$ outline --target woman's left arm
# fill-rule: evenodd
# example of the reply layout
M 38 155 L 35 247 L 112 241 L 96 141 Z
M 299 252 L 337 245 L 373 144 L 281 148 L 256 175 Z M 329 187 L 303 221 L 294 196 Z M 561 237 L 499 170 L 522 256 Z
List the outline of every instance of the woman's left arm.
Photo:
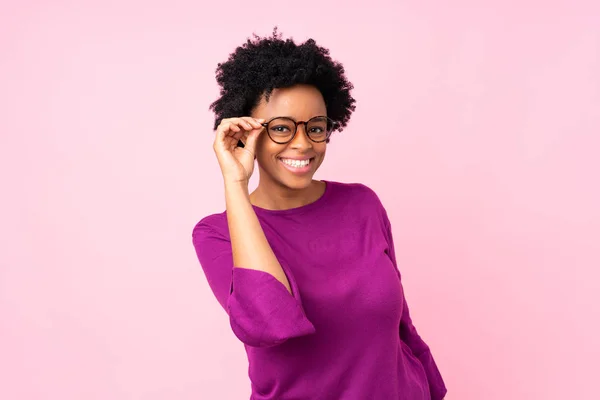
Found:
M 405 297 L 399 332 L 401 340 L 407 344 L 422 364 L 426 373 L 429 385 L 432 400 L 443 400 L 447 392 L 445 384 L 433 357 L 430 349 L 423 339 L 419 335 L 411 319 L 408 305 Z M 393 239 L 390 221 L 385 210 L 382 205 L 384 218 L 386 237 L 388 244 L 388 253 L 400 277 L 400 273 L 396 259 Z

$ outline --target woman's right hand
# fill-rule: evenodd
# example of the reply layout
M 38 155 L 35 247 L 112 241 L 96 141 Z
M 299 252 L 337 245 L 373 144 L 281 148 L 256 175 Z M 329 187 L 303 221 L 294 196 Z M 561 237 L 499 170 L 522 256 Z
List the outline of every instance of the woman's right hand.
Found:
M 264 128 L 261 124 L 265 120 L 249 117 L 223 119 L 217 128 L 216 135 L 213 147 L 217 157 L 225 182 L 233 183 L 238 182 L 243 182 L 248 183 L 254 169 L 255 154 L 257 138 Z M 237 145 L 239 140 L 245 143 L 245 147 L 238 147 Z

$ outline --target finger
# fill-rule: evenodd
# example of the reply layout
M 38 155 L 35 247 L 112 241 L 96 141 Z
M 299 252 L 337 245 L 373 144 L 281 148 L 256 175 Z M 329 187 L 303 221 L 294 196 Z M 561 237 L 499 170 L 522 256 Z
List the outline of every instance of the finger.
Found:
M 246 130 L 250 130 L 253 129 L 253 126 L 247 121 L 243 118 L 231 118 L 229 120 L 232 125 L 235 125 L 241 128 Z
M 217 133 L 221 132 L 225 135 L 228 135 L 230 131 L 231 125 L 229 122 L 222 122 L 217 129 Z
M 249 121 L 245 119 L 242 119 L 243 126 L 247 129 L 245 130 L 251 130 L 256 128 L 256 126 Z
M 226 136 L 227 135 L 231 132 L 238 132 L 241 130 L 238 126 L 236 121 L 235 120 L 237 119 L 225 119 L 227 120 L 223 120 L 217 129 L 225 131 Z
M 241 130 L 241 128 L 237 125 L 233 123 L 232 123 L 228 125 L 228 130 L 231 132 L 240 132 Z
M 231 138 L 235 139 L 236 142 L 246 135 L 247 134 L 245 133 L 249 131 L 240 131 L 241 132 L 237 132 L 231 136 L 233 137 Z
M 245 143 L 248 137 L 252 131 L 244 131 L 243 136 L 242 135 L 241 140 Z
M 219 155 L 222 151 L 228 147 L 228 142 L 226 141 L 227 137 L 226 135 L 226 131 L 222 129 L 221 128 L 221 127 L 217 129 L 214 142 L 213 145 L 213 149 L 219 158 Z
M 262 127 L 261 123 L 264 122 L 264 119 L 257 119 L 250 117 L 243 117 L 244 120 L 250 124 L 251 124 L 254 129 L 258 129 Z
M 266 120 L 262 119 L 256 119 L 252 117 L 238 117 L 234 118 L 224 119 L 222 122 L 228 123 L 232 125 L 238 126 L 246 130 L 258 129 L 262 126 L 261 124 Z
M 264 127 L 261 127 L 261 129 L 257 129 L 252 131 L 248 136 L 246 140 L 245 148 L 249 150 L 254 154 L 255 154 L 256 144 L 258 138 L 260 134 L 264 131 Z
M 220 125 L 217 129 L 214 145 L 214 150 L 221 150 L 230 148 L 231 143 L 237 143 L 237 140 L 232 140 L 232 136 L 237 135 L 236 129 L 239 133 L 241 130 L 240 128 L 234 125 L 232 126 L 230 122 L 225 122 Z

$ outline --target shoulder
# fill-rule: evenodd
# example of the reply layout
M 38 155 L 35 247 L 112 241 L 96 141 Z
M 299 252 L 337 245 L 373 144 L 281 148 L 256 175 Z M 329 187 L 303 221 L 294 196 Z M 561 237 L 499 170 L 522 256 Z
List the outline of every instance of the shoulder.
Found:
M 361 183 L 354 183 L 334 182 L 328 181 L 327 183 L 332 185 L 332 190 L 336 193 L 338 197 L 343 198 L 350 202 L 358 202 L 359 205 L 368 205 L 382 207 L 382 204 L 378 195 L 374 190 L 365 184 Z
M 353 183 L 327 182 L 332 184 L 333 188 L 333 192 L 335 192 L 339 202 L 343 205 L 342 209 L 350 210 L 357 215 L 369 218 L 375 218 L 383 222 L 385 226 L 389 225 L 389 220 L 387 212 L 377 192 L 367 185 L 362 183 Z
M 225 240 L 229 240 L 229 235 L 226 212 L 207 215 L 195 224 L 192 232 L 192 236 L 194 243 L 206 240 L 209 238 L 216 238 Z

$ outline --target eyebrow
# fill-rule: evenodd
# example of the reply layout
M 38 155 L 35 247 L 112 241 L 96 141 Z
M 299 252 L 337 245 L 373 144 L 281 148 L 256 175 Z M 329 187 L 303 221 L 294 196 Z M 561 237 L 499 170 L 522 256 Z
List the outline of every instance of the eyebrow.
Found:
M 288 118 L 296 122 L 298 122 L 298 120 L 291 116 L 285 115 L 282 115 L 278 116 L 274 116 L 268 119 L 281 118 Z M 325 117 L 325 115 L 315 115 L 307 119 L 307 121 L 313 118 L 320 117 Z

